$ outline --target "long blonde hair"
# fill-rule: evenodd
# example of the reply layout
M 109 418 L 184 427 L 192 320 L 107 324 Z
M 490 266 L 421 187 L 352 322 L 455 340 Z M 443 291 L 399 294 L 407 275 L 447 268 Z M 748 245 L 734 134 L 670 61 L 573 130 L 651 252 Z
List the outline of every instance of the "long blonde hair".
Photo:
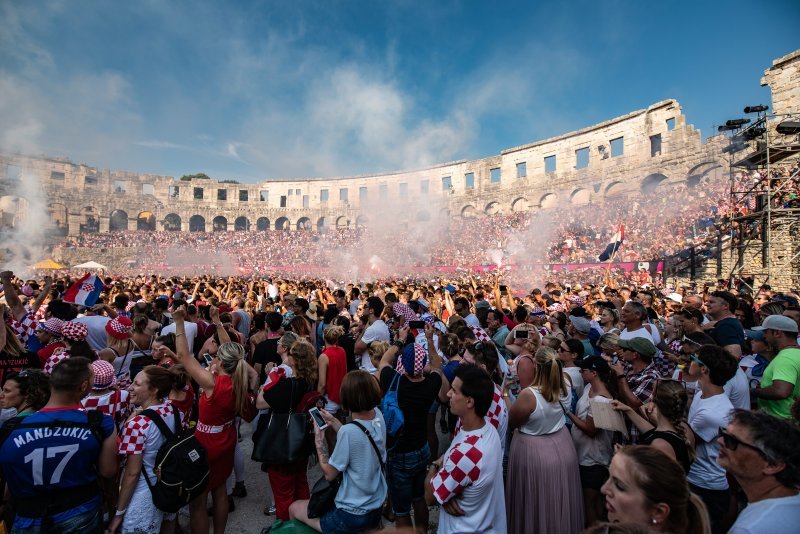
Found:
M 563 377 L 562 370 L 558 358 L 557 352 L 553 349 L 544 345 L 536 351 L 534 358 L 536 365 L 536 371 L 531 386 L 539 389 L 544 399 L 548 402 L 553 402 L 557 401 L 568 393 L 567 386 Z
M 6 330 L 6 343 L 4 347 L 0 347 L 0 350 L 5 351 L 10 356 L 14 358 L 19 357 L 23 352 L 23 347 L 12 328 L 3 321 L 3 326 Z
M 225 373 L 231 376 L 234 390 L 236 415 L 241 415 L 243 412 L 248 399 L 248 394 L 249 390 L 247 364 L 244 359 L 245 351 L 241 344 L 234 342 L 229 342 L 220 345 L 217 352 L 217 356 Z

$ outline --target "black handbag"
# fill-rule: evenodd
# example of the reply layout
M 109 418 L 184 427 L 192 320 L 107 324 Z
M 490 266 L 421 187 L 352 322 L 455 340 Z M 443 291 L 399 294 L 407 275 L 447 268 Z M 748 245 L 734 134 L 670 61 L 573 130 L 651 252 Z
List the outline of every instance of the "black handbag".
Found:
M 309 518 L 318 518 L 323 516 L 335 506 L 335 499 L 342 482 L 343 476 L 341 472 L 334 480 L 329 481 L 323 476 L 316 482 L 312 488 L 309 501 L 307 508 L 307 514 Z M 380 452 L 375 442 L 365 427 L 356 421 L 352 421 L 346 424 L 354 424 L 360 428 L 368 438 L 376 454 L 381 467 L 381 471 L 385 478 L 385 465 L 381 457 Z
M 309 415 L 303 412 L 297 414 L 291 406 L 289 414 L 272 413 L 268 417 L 260 418 L 254 437 L 254 444 L 251 459 L 271 465 L 286 465 L 301 459 L 309 454 L 311 437 L 310 433 L 311 425 Z M 295 384 L 293 380 L 292 385 L 292 398 L 294 398 Z

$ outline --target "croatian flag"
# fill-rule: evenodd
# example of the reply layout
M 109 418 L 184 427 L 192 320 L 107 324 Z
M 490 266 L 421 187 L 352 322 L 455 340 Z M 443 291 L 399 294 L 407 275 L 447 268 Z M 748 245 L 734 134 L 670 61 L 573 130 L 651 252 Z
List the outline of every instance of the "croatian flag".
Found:
M 599 256 L 599 261 L 604 262 L 609 260 L 618 250 L 624 241 L 624 226 L 620 225 L 616 233 L 612 236 L 610 241 L 606 248 Z
M 93 306 L 97 301 L 104 287 L 103 284 L 97 275 L 87 273 L 67 290 L 63 297 L 63 301 L 87 307 Z

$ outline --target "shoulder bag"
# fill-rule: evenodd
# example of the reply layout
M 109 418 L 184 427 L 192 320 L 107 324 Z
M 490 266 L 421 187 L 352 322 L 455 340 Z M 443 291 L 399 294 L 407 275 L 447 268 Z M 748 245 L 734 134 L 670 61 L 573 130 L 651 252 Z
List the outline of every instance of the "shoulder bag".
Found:
M 254 438 L 254 444 L 251 459 L 255 461 L 265 463 L 269 465 L 284 465 L 295 462 L 310 453 L 311 425 L 308 414 L 304 411 L 295 414 L 295 407 L 290 403 L 290 412 L 284 414 L 272 412 L 268 417 L 261 417 Z M 294 394 L 296 383 L 292 379 L 292 392 L 290 400 L 294 399 Z

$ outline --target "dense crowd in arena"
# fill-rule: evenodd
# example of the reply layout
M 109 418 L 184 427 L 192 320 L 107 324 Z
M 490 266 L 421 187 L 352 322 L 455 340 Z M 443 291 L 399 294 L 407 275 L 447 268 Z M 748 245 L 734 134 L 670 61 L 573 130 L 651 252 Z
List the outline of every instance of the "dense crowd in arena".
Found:
M 223 532 L 230 513 L 255 485 L 269 485 L 271 498 L 262 505 L 274 528 L 305 528 L 320 532 L 427 531 L 436 523 L 439 532 L 543 533 L 611 532 L 732 533 L 783 532 L 800 521 L 800 366 L 798 294 L 761 287 L 657 287 L 634 280 L 608 284 L 546 282 L 538 287 L 514 287 L 498 274 L 344 282 L 316 279 L 160 275 L 25 279 L 1 272 L 0 392 L 0 472 L 7 488 L 3 520 L 11 532 L 176 533 L 185 513 L 192 533 Z M 249 422 L 253 430 L 253 458 L 266 474 L 247 478 L 239 433 Z M 309 470 L 321 470 L 322 477 L 311 486 Z
M 676 254 L 692 246 L 707 247 L 720 232 L 727 237 L 730 233 L 731 189 L 736 191 L 734 206 L 737 216 L 755 209 L 756 198 L 768 182 L 757 173 L 739 173 L 733 185 L 726 179 L 705 179 L 690 190 L 685 186 L 659 189 L 651 194 L 610 198 L 600 205 L 594 204 L 561 206 L 532 213 L 517 213 L 413 223 L 401 221 L 383 230 L 373 227 L 320 231 L 220 232 L 211 233 L 128 231 L 82 234 L 59 246 L 100 248 L 133 247 L 137 252 L 129 259 L 130 273 L 168 269 L 182 274 L 223 273 L 296 274 L 304 268 L 336 274 L 356 272 L 398 273 L 411 272 L 420 267 L 470 267 L 495 264 L 528 265 L 536 264 L 593 263 L 619 227 L 624 227 L 625 240 L 614 259 L 618 261 L 651 261 Z M 779 190 L 774 207 L 796 207 L 799 182 L 796 167 L 777 168 L 773 173 L 772 187 Z M 737 225 L 733 232 L 750 231 Z

